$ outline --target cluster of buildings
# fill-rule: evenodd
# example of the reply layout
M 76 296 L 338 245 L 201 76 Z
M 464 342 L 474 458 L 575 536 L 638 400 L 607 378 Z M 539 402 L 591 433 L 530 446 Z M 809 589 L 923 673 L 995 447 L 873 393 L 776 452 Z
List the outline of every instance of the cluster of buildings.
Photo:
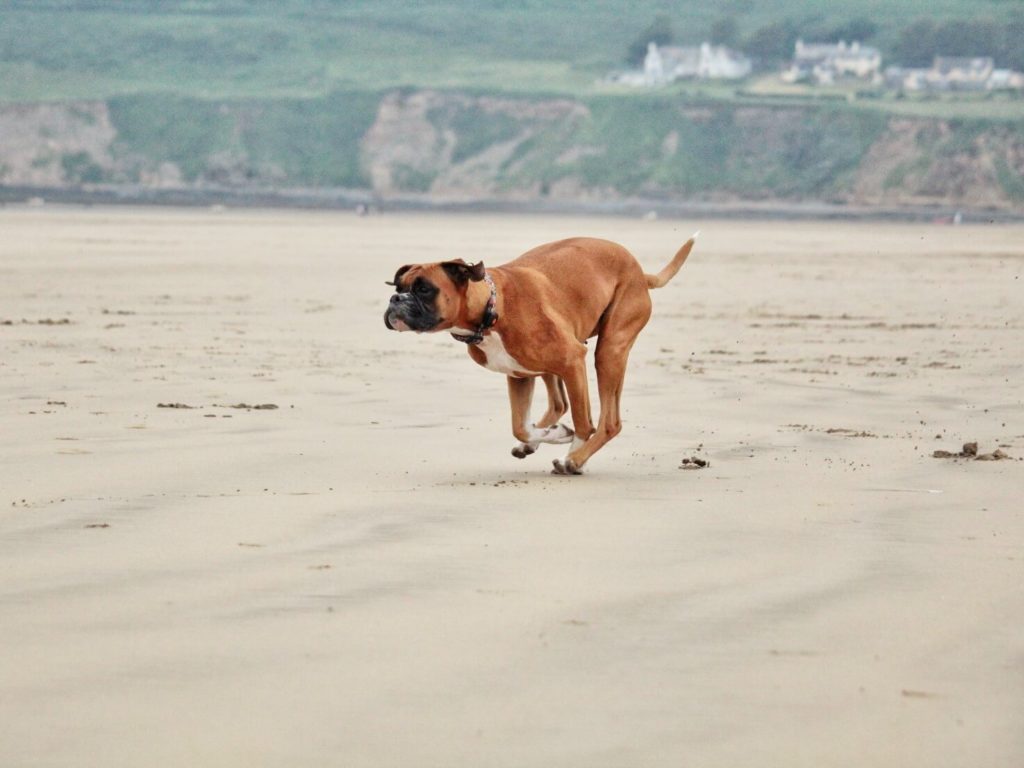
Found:
M 935 57 L 931 68 L 906 68 L 895 66 L 886 68 L 884 77 L 886 85 L 891 89 L 913 91 L 983 91 L 1013 89 L 1024 89 L 1024 74 L 1007 69 L 996 69 L 992 57 Z
M 807 43 L 798 38 L 791 63 L 780 77 L 785 82 L 827 86 L 843 81 L 858 80 L 900 91 L 984 91 L 1006 89 L 1024 89 L 1024 74 L 1007 69 L 997 69 L 991 57 L 953 57 L 937 56 L 930 68 L 908 68 L 893 66 L 882 69 L 882 56 L 878 49 L 857 42 Z M 698 46 L 661 46 L 650 42 L 642 70 L 617 74 L 612 80 L 626 85 L 655 87 L 686 79 L 719 80 L 737 80 L 747 77 L 752 72 L 752 62 L 739 51 L 705 42 Z
M 956 57 L 936 56 L 930 68 L 910 68 L 890 66 L 883 71 L 881 53 L 876 49 L 856 42 L 820 43 L 806 43 L 798 39 L 795 44 L 794 55 L 790 65 L 781 76 L 786 83 L 806 82 L 817 85 L 830 85 L 842 80 L 856 79 L 902 91 L 983 91 L 1005 89 L 1024 88 L 1024 75 L 1007 69 L 996 69 L 992 57 Z

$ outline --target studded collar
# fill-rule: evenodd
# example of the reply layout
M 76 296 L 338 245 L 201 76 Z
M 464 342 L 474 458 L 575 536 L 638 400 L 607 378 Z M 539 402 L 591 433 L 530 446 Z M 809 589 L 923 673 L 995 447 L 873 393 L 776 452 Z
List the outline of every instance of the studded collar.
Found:
M 484 337 L 483 333 L 495 325 L 498 319 L 498 315 L 496 311 L 496 305 L 497 293 L 495 283 L 489 274 L 485 272 L 484 279 L 490 289 L 490 295 L 486 304 L 481 321 L 473 333 L 469 335 L 463 335 L 452 333 L 452 337 L 468 345 L 475 345 L 481 343 Z

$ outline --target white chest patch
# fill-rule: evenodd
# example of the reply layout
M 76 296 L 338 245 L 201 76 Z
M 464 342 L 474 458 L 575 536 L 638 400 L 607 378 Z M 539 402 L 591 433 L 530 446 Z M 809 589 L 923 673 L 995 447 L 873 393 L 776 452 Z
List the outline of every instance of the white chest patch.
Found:
M 483 340 L 477 347 L 486 357 L 485 367 L 491 370 L 508 375 L 523 374 L 539 374 L 539 372 L 531 371 L 523 366 L 508 353 L 504 346 L 499 333 L 493 331 L 484 336 Z

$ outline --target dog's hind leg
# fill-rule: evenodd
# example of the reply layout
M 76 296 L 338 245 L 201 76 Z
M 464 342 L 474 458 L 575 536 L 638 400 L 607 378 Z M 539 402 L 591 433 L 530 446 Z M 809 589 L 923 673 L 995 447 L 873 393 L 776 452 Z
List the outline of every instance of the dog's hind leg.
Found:
M 557 462 L 555 466 L 556 473 L 564 474 L 579 473 L 586 461 L 609 441 L 621 432 L 620 401 L 629 353 L 637 337 L 649 319 L 651 312 L 650 300 L 645 289 L 643 294 L 630 296 L 627 301 L 617 300 L 607 311 L 599 335 L 595 358 L 600 405 L 600 415 L 597 428 L 586 442 L 579 444 L 574 442 L 572 449 L 563 462 L 561 473 Z
M 568 401 L 563 380 L 550 372 L 542 375 L 547 390 L 548 400 L 548 407 L 541 419 L 536 422 L 535 427 L 546 431 L 546 436 L 540 441 L 554 444 L 570 442 L 574 434 L 572 429 L 559 423 L 559 419 L 568 411 Z
M 591 415 L 585 357 L 585 349 L 581 343 L 577 359 L 570 363 L 564 370 L 562 377 L 566 385 L 572 419 L 575 432 L 569 454 L 563 460 L 555 459 L 553 463 L 553 474 L 573 475 L 581 474 L 580 465 L 575 462 L 574 457 L 590 438 L 594 431 Z
M 570 464 L 579 470 L 589 458 L 608 442 L 621 432 L 620 401 L 624 380 L 628 355 L 633 340 L 615 343 L 603 338 L 599 341 L 595 357 L 600 405 L 600 414 L 597 427 L 591 438 L 571 452 L 566 460 L 566 465 Z

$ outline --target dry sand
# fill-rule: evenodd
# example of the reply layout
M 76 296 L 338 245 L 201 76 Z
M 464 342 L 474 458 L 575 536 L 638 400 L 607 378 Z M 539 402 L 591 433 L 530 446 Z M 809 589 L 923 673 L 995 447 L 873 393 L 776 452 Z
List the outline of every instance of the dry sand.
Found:
M 678 222 L 588 218 L 388 215 L 363 219 L 335 213 L 10 208 L 0 211 L 0 323 L 0 425 L 0 766 L 564 766 L 626 768 L 641 766 L 1019 766 L 1024 764 L 1024 323 L 1024 227 Z M 704 235 L 678 279 L 655 295 L 655 315 L 634 349 L 624 399 L 625 430 L 575 479 L 548 475 L 556 447 L 514 460 L 503 377 L 475 366 L 450 337 L 388 333 L 381 319 L 393 270 L 402 263 L 456 257 L 498 264 L 539 242 L 580 233 L 622 241 L 653 271 L 699 226 Z M 1015 458 L 991 462 L 931 458 L 968 440 Z M 679 469 L 690 455 L 711 460 L 706 470 Z

